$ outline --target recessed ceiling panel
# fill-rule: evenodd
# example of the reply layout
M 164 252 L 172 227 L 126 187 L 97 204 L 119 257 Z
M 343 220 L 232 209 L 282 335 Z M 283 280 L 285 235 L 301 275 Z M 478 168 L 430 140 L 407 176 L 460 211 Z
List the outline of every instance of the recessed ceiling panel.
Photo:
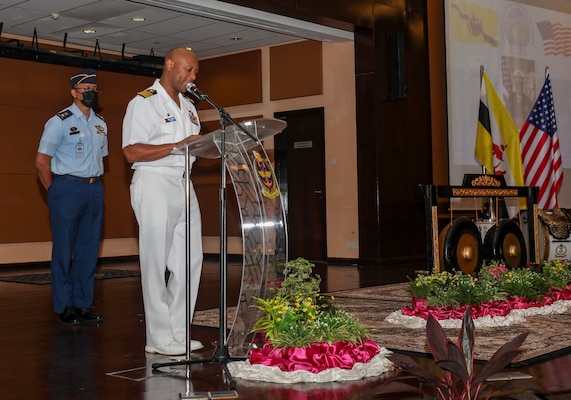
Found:
M 121 31 L 110 33 L 99 37 L 100 42 L 118 45 L 126 44 L 126 46 L 130 46 L 135 43 L 141 42 L 145 40 L 151 40 L 157 36 L 149 33 L 130 30 Z
M 22 0 L 14 2 L 14 4 L 18 3 L 18 7 L 30 10 L 41 11 L 49 13 L 60 13 L 64 11 L 76 8 L 84 7 L 91 3 L 96 3 L 100 0 L 72 0 L 74 1 L 66 0 L 34 0 L 20 1 Z M 0 0 L 1 2 L 6 0 Z
M 147 25 L 136 29 L 146 32 L 153 33 L 159 35 L 173 35 L 180 32 L 212 24 L 214 21 L 204 18 L 184 14 L 168 20 L 166 24 L 161 22 Z
M 179 14 L 174 12 L 158 9 L 145 8 L 142 9 L 100 20 L 99 22 L 110 25 L 120 26 L 129 29 L 136 29 L 141 32 L 145 26 L 157 23 L 169 23 L 168 21 L 179 16 Z M 136 17 L 145 19 L 142 21 L 134 21 L 131 19 Z
M 257 40 L 262 40 L 271 38 L 276 36 L 275 35 L 267 32 L 261 31 L 254 31 L 245 29 L 238 32 L 228 35 L 214 37 L 210 39 L 204 40 L 204 42 L 211 44 L 222 46 L 227 46 L 232 45 L 237 43 L 234 42 L 241 42 L 245 43 Z
M 194 41 L 205 41 L 212 38 L 232 34 L 237 33 L 244 30 L 243 27 L 225 23 L 211 23 L 204 26 L 178 32 L 173 34 L 172 36 L 189 38 Z
M 97 45 L 103 51 L 123 52 L 126 56 L 153 53 L 157 56 L 164 56 L 169 49 L 176 46 L 191 47 L 201 57 L 218 55 L 251 49 L 260 46 L 273 45 L 305 38 L 317 40 L 329 40 L 336 37 L 340 40 L 345 40 L 338 30 L 233 5 L 214 0 L 0 0 L 0 20 L 3 24 L 0 41 L 13 37 L 31 40 L 35 29 L 40 46 L 42 40 L 65 43 L 68 48 L 77 45 L 93 48 Z M 133 22 L 132 17 L 144 17 L 144 22 Z M 87 35 L 83 29 L 94 29 L 95 33 Z
M 0 0 L 0 10 L 5 6 L 12 6 L 17 4 L 21 2 L 21 0 Z
M 51 39 L 55 34 L 55 37 L 62 39 L 65 32 L 68 32 L 86 24 L 86 21 L 74 18 L 64 17 L 62 16 L 55 20 L 50 16 L 41 18 L 21 24 L 17 27 L 28 35 L 32 34 L 35 27 L 39 37 L 46 38 L 47 34 Z
M 77 7 L 64 12 L 66 15 L 91 21 L 100 21 L 105 19 L 123 15 L 129 13 L 134 13 L 144 8 L 143 6 L 129 2 L 124 1 L 100 0 L 99 1 L 93 2 L 81 7 Z M 48 2 L 52 0 L 47 0 Z
M 77 38 L 86 39 L 95 38 L 112 33 L 118 32 L 124 30 L 123 28 L 108 25 L 97 23 L 88 23 L 88 24 L 76 26 L 70 29 L 60 31 L 61 34 L 67 33 L 69 38 Z M 85 30 L 90 31 L 90 30 L 95 31 L 92 33 L 86 33 Z
M 164 36 L 160 37 L 155 37 L 131 43 L 127 45 L 134 47 L 144 50 L 144 54 L 149 54 L 152 48 L 156 54 L 159 49 L 167 49 L 161 55 L 165 55 L 170 48 L 180 46 L 191 47 L 191 42 L 187 39 L 177 38 L 169 36 Z
M 1 9 L 0 22 L 3 22 L 3 32 L 9 32 L 13 30 L 17 30 L 19 27 L 19 25 L 32 21 L 43 18 L 47 16 L 45 13 L 25 9 L 17 7 L 10 7 L 10 8 Z

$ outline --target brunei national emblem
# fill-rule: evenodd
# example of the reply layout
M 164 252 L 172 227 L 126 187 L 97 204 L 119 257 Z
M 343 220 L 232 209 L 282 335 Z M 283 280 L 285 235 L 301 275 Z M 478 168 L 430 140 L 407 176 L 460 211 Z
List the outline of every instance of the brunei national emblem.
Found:
M 263 158 L 257 151 L 253 150 L 254 159 L 254 163 L 258 179 L 262 185 L 262 194 L 269 198 L 274 198 L 279 196 L 279 189 L 272 169 L 268 160 Z

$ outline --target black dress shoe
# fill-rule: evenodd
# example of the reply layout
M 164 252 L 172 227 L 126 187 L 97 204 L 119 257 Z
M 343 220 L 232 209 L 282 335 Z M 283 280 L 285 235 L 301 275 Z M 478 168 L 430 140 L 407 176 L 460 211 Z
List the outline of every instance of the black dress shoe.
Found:
M 59 315 L 59 321 L 61 324 L 68 325 L 77 325 L 80 323 L 74 309 L 69 307 L 64 311 L 64 312 Z
M 103 316 L 92 313 L 90 309 L 84 308 L 75 308 L 75 313 L 77 317 L 78 320 L 83 323 L 99 323 L 103 322 Z

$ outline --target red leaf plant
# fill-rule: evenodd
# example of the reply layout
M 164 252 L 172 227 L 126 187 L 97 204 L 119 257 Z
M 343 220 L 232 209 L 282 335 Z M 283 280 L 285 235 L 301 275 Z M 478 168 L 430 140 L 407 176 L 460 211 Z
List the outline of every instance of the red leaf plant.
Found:
M 475 329 L 473 320 L 468 308 L 464 314 L 457 343 L 453 343 L 447 336 L 443 328 L 433 316 L 429 315 L 426 327 L 426 335 L 428 344 L 436 366 L 435 372 L 422 367 L 413 359 L 407 355 L 395 353 L 388 356 L 400 373 L 388 381 L 377 390 L 376 394 L 382 396 L 400 394 L 399 399 L 404 399 L 403 394 L 407 393 L 416 398 L 448 400 L 521 399 L 530 394 L 530 390 L 539 389 L 530 382 L 523 380 L 487 381 L 491 376 L 507 368 L 512 360 L 521 352 L 520 348 L 530 332 L 521 333 L 499 348 L 486 364 L 474 371 L 474 357 Z

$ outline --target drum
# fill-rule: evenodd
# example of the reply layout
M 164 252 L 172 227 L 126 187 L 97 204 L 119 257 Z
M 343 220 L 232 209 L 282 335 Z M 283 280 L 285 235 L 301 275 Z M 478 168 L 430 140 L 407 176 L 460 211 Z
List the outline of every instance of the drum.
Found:
M 521 268 L 525 266 L 527 262 L 527 250 L 523 234 L 518 224 L 514 220 L 506 219 L 501 221 L 496 225 L 492 227 L 488 230 L 484 240 L 484 250 L 486 259 L 490 260 L 505 261 L 507 268 Z
M 461 271 L 467 274 L 476 274 L 482 265 L 483 258 L 481 233 L 475 223 L 467 217 L 459 217 L 445 227 L 439 236 L 440 249 L 439 247 L 440 259 L 446 271 Z

